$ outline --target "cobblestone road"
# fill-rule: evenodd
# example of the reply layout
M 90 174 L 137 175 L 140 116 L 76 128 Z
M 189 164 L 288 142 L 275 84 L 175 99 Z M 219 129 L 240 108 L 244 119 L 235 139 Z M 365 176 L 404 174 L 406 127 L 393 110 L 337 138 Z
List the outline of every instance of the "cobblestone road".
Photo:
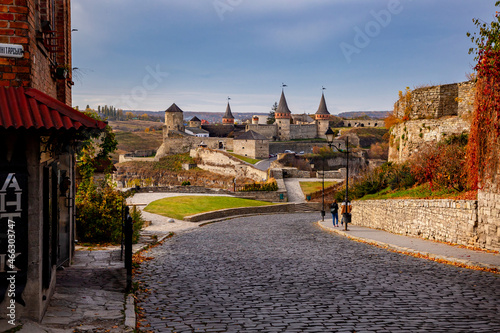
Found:
M 177 235 L 152 251 L 153 260 L 142 265 L 142 272 L 137 277 L 151 293 L 138 293 L 149 327 L 143 330 L 157 332 L 433 332 L 500 332 L 500 277 L 494 274 L 468 270 L 389 252 L 385 250 L 349 240 L 323 231 L 312 223 L 317 220 L 317 214 L 293 214 L 250 217 L 221 222 Z

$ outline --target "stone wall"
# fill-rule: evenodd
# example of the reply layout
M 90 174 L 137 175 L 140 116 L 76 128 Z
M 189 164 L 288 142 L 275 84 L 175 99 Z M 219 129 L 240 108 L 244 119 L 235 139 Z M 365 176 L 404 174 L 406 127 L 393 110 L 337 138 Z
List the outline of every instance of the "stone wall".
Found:
M 196 149 L 202 142 L 207 145 L 207 148 L 212 149 L 216 149 L 223 148 L 229 150 L 233 150 L 233 138 L 215 138 L 210 137 L 200 138 L 192 136 L 183 136 L 185 137 L 169 138 L 164 138 L 163 142 L 156 154 L 155 160 L 158 160 L 162 157 L 169 155 L 186 153 L 193 149 Z
M 492 250 L 500 250 L 500 194 L 487 190 L 479 190 L 478 195 L 478 223 L 477 238 L 476 242 L 480 244 L 481 247 Z
M 190 156 L 198 160 L 198 167 L 215 173 L 232 176 L 238 178 L 247 178 L 252 179 L 255 181 L 262 181 L 267 179 L 267 172 L 258 169 L 253 166 L 238 159 L 224 152 L 203 148 L 199 148 L 190 150 Z
M 485 237 L 478 227 L 478 201 L 466 200 L 368 200 L 353 202 L 352 220 L 353 224 L 387 231 L 398 234 L 418 237 L 438 241 L 485 248 Z M 491 249 L 493 249 L 493 242 L 491 242 Z
M 257 191 L 239 192 L 235 192 L 224 189 L 217 189 L 200 186 L 161 186 L 144 187 L 132 188 L 128 190 L 137 193 L 148 193 L 152 192 L 163 193 L 173 193 L 196 194 L 201 194 L 224 195 L 263 201 L 276 202 L 286 202 L 287 200 L 286 190 L 284 190 L 284 185 L 277 191 Z
M 328 147 L 328 144 L 325 142 L 306 141 L 298 142 L 289 141 L 285 142 L 269 142 L 269 153 L 274 154 L 284 153 L 285 150 L 291 150 L 297 153 L 303 151 L 307 154 L 312 152 L 313 147 L 317 146 L 318 147 Z M 336 146 L 340 146 L 341 149 L 345 149 L 345 140 L 335 140 L 334 143 Z
M 343 126 L 348 127 L 385 127 L 385 123 L 383 119 L 360 120 L 357 119 L 347 119 L 343 121 Z
M 238 139 L 233 141 L 234 153 L 240 155 L 245 156 L 256 159 L 269 159 L 269 140 L 242 140 Z
M 277 126 L 273 124 L 265 125 L 247 124 L 246 127 L 246 131 L 247 131 L 251 130 L 264 136 L 271 141 L 276 139 L 278 137 Z
M 290 134 L 289 138 L 290 140 L 299 139 L 309 139 L 318 137 L 317 128 L 317 127 L 315 123 L 314 124 L 306 125 L 290 125 Z
M 449 135 L 457 135 L 470 132 L 470 123 L 458 116 L 436 119 L 430 119 L 412 120 L 396 125 L 391 132 L 391 138 L 389 150 L 389 161 L 396 162 L 403 162 L 410 158 L 413 154 L 418 154 L 428 143 L 437 142 Z
M 462 116 L 470 113 L 473 109 L 475 94 L 475 83 L 471 81 L 459 83 L 420 88 L 411 91 L 411 108 L 409 118 L 413 120 L 417 119 L 434 118 L 438 118 L 446 116 Z M 395 106 L 395 112 L 398 118 L 402 119 L 405 115 L 406 103 L 397 102 Z

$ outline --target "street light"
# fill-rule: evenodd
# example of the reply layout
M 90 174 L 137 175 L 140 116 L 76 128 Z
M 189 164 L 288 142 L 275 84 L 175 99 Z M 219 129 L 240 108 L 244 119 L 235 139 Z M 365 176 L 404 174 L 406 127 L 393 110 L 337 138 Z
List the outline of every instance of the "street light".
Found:
M 335 138 L 335 134 L 329 126 L 325 134 L 329 148 L 334 148 L 338 151 L 346 155 L 346 179 L 345 202 L 345 207 L 346 211 L 344 214 L 345 229 L 347 232 L 347 225 L 350 220 L 350 214 L 348 211 L 348 189 L 349 183 L 348 185 L 349 175 L 349 155 L 348 144 L 349 146 L 348 136 L 346 136 L 345 141 L 345 150 L 340 149 L 340 144 L 337 146 L 333 144 L 334 138 Z M 323 210 L 322 214 L 324 215 L 324 170 L 323 173 Z

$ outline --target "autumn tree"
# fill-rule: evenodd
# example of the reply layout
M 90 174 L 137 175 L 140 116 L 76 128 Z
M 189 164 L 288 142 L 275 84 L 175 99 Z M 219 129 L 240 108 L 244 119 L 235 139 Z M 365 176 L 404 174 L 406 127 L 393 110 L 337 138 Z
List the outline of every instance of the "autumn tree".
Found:
M 496 12 L 494 21 L 488 24 L 477 19 L 472 20 L 479 29 L 478 32 L 467 34 L 475 45 L 468 53 L 474 53 L 478 62 L 475 68 L 477 79 L 475 105 L 467 153 L 467 165 L 469 180 L 469 186 L 476 188 L 495 182 L 499 171 L 500 153 L 498 149 L 500 142 L 500 13 Z M 500 0 L 494 5 L 500 8 Z

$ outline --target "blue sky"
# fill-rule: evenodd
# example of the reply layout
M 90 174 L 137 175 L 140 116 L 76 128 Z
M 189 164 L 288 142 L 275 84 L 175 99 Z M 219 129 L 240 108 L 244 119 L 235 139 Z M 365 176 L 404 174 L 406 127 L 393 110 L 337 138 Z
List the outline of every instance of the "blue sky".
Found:
M 72 33 L 74 79 L 73 104 L 80 106 L 114 105 L 119 108 L 158 111 L 167 109 L 174 102 L 185 111 L 224 111 L 229 95 L 233 112 L 267 113 L 280 96 L 282 83 L 286 83 L 285 94 L 292 113 L 313 113 L 318 109 L 323 85 L 330 113 L 358 110 L 391 110 L 400 90 L 424 84 L 442 84 L 465 81 L 467 73 L 472 71 L 473 56 L 467 54 L 471 43 L 465 33 L 476 31 L 471 19 L 478 18 L 491 23 L 496 12 L 493 0 L 143 0 L 72 0 L 72 27 L 79 30 Z

